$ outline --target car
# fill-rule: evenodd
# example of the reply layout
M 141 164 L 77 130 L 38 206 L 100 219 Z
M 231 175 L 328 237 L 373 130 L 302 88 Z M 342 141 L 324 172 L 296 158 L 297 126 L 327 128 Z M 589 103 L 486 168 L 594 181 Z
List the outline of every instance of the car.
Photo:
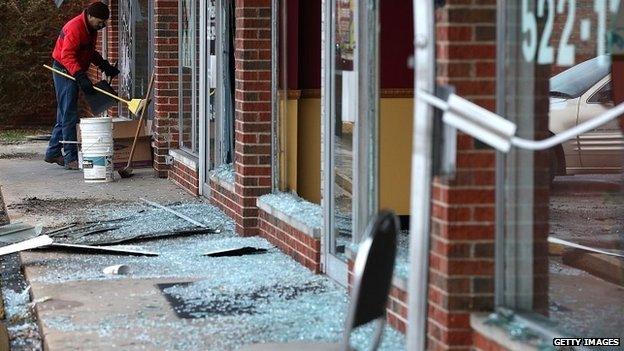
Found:
M 574 127 L 599 115 L 614 107 L 612 95 L 610 69 L 611 65 L 610 56 L 602 55 L 576 65 L 550 78 L 550 99 L 549 130 L 552 136 Z M 580 135 L 557 146 L 550 150 L 550 175 L 552 181 L 556 175 L 592 174 L 617 173 L 621 172 L 624 155 L 624 137 L 616 119 L 589 132 Z

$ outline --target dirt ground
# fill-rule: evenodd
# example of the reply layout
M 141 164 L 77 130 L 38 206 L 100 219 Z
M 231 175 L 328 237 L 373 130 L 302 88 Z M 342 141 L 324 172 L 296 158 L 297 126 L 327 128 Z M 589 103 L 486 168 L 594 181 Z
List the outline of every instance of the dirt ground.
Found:
M 594 248 L 624 250 L 624 189 L 621 175 L 578 175 L 574 176 L 557 177 L 551 191 L 549 221 L 551 236 L 581 244 Z M 558 325 L 559 330 L 586 337 L 624 337 L 624 320 L 621 316 L 622 306 L 624 299 L 624 287 L 602 279 L 593 274 L 588 273 L 589 268 L 573 267 L 563 264 L 559 256 L 550 256 L 549 295 L 549 315 Z M 624 259 L 620 266 L 611 268 L 624 272 Z

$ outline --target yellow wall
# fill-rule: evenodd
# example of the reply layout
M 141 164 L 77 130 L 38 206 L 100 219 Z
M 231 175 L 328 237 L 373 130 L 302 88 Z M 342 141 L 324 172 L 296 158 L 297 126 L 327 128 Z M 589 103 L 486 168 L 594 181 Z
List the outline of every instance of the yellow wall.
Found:
M 320 166 L 321 162 L 321 98 L 303 98 L 299 100 L 298 119 L 298 131 L 297 136 L 298 140 L 297 157 L 297 192 L 299 196 L 313 203 L 320 204 L 321 198 L 320 192 L 321 172 Z
M 298 101 L 295 99 L 290 99 L 287 101 L 286 110 L 287 116 L 286 123 L 281 122 L 280 126 L 281 140 L 284 144 L 282 147 L 284 152 L 280 156 L 281 163 L 280 168 L 280 180 L 282 180 L 281 189 L 286 191 L 291 190 L 297 190 L 297 186 L 298 142 Z M 284 102 L 283 100 L 281 111 L 284 111 Z
M 379 144 L 379 187 L 379 196 L 380 208 L 391 208 L 399 215 L 409 215 L 410 178 L 412 137 L 412 118 L 413 98 L 383 98 L 380 103 Z M 304 98 L 299 100 L 289 100 L 288 107 L 288 124 L 283 131 L 287 133 L 286 164 L 287 176 L 281 179 L 287 179 L 286 190 L 295 190 L 302 198 L 320 205 L 321 171 L 320 167 L 321 159 L 321 102 L 320 98 Z
M 399 215 L 409 215 L 410 181 L 411 162 L 413 98 L 382 98 L 380 104 L 379 143 L 379 203 L 380 209 L 391 208 Z

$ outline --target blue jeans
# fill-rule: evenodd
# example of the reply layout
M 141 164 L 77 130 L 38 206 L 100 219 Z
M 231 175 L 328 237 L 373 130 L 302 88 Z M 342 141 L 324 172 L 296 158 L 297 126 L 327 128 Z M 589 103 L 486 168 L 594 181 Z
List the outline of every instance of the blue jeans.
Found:
M 77 160 L 77 144 L 61 144 L 60 141 L 77 141 L 76 128 L 78 121 L 77 101 L 78 103 L 78 86 L 76 82 L 72 80 L 53 73 L 53 77 L 57 102 L 57 110 L 56 123 L 52 131 L 50 141 L 46 151 L 46 158 L 54 158 L 62 155 L 61 148 L 64 152 L 64 161 L 66 166 L 70 162 Z M 59 66 L 55 61 L 53 67 L 62 71 L 65 71 L 63 67 Z

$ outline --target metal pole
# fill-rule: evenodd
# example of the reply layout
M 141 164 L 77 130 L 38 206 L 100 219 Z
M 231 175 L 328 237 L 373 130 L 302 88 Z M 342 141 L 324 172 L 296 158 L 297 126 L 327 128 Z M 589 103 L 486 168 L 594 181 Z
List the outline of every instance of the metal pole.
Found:
M 210 147 L 206 140 L 207 136 L 206 129 L 209 124 L 206 105 L 209 100 L 208 98 L 209 90 L 206 83 L 207 67 L 206 62 L 207 58 L 206 51 L 207 33 L 206 29 L 207 25 L 207 1 L 200 1 L 199 36 L 200 51 L 199 58 L 199 133 L 199 168 L 199 195 L 204 195 L 204 188 L 205 178 L 209 162 L 206 157 L 210 152 L 206 149 Z
M 278 73 L 279 65 L 279 29 L 278 25 L 279 13 L 279 0 L 272 0 L 272 4 L 271 8 L 272 12 L 271 19 L 271 67 L 272 65 L 271 82 L 272 110 L 272 121 L 271 125 L 272 131 L 272 146 L 271 150 L 272 154 L 271 162 L 272 182 L 272 192 L 278 191 L 279 187 L 278 181 L 279 175 L 278 165 L 279 153 L 278 127 L 279 115 L 279 109 L 278 104 L 279 100 L 278 91 L 278 81 L 279 77 Z
M 432 142 L 433 112 L 430 105 L 414 99 L 414 119 L 412 159 L 410 213 L 410 260 L 411 264 L 408 285 L 408 311 L 407 350 L 425 350 L 426 344 L 428 275 L 431 185 L 432 179 Z M 413 0 L 414 33 L 414 50 L 415 66 L 414 83 L 415 91 L 421 90 L 433 93 L 435 86 L 435 53 L 434 2 L 427 0 Z

